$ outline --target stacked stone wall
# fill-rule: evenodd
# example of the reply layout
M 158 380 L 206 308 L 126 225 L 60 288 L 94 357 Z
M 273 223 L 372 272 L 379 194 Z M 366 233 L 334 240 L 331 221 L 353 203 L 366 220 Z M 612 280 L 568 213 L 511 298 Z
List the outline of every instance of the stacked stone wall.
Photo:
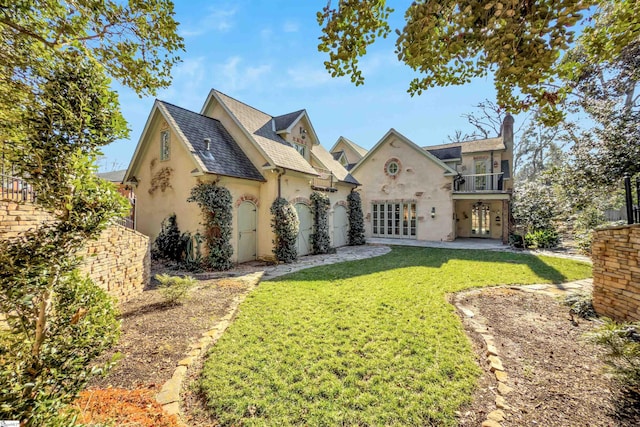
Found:
M 79 270 L 89 275 L 94 282 L 120 301 L 123 302 L 140 293 L 148 285 L 150 278 L 150 256 L 149 237 L 120 225 L 114 224 L 103 231 L 97 240 L 89 242 L 84 250 L 79 253 L 83 260 Z M 0 240 L 7 240 L 17 238 L 27 231 L 36 228 L 45 222 L 53 220 L 50 215 L 28 202 L 17 202 L 9 200 L 0 201 Z
M 594 231 L 592 243 L 593 277 L 593 305 L 598 314 L 620 321 L 628 322 L 635 321 L 640 321 L 640 224 L 625 226 L 611 227 Z

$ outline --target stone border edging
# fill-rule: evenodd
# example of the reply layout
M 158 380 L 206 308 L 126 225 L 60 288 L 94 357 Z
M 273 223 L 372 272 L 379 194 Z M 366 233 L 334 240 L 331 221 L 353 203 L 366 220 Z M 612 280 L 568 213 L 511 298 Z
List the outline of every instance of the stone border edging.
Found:
M 461 304 L 461 299 L 466 296 L 480 293 L 488 289 L 504 288 L 533 293 L 537 293 L 553 297 L 558 297 L 590 287 L 593 279 L 584 279 L 557 285 L 549 284 L 510 286 L 499 286 L 469 290 L 453 294 L 451 301 L 461 314 L 465 322 L 480 336 L 485 347 L 485 362 L 490 365 L 490 371 L 494 374 L 498 384 L 495 396 L 495 410 L 489 412 L 486 420 L 482 422 L 481 427 L 501 427 L 500 423 L 506 419 L 506 412 L 510 409 L 505 398 L 515 389 L 507 385 L 509 377 L 505 369 L 494 341 L 494 336 L 490 334 L 484 317 L 477 315 L 468 307 Z

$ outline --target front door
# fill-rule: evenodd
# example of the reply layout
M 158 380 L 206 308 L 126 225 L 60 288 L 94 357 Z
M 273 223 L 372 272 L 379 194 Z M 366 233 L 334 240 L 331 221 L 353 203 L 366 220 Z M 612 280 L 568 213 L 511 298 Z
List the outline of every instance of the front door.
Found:
M 472 237 L 481 237 L 488 238 L 491 236 L 490 225 L 490 206 L 482 203 L 475 203 L 472 208 Z
M 255 260 L 256 256 L 256 223 L 257 211 L 255 204 L 249 201 L 243 201 L 238 208 L 238 263 L 240 263 Z
M 297 203 L 295 207 L 298 217 L 300 223 L 298 236 L 297 237 L 296 244 L 298 256 L 303 256 L 309 254 L 311 251 L 310 238 L 312 231 L 312 216 L 310 207 L 302 203 Z

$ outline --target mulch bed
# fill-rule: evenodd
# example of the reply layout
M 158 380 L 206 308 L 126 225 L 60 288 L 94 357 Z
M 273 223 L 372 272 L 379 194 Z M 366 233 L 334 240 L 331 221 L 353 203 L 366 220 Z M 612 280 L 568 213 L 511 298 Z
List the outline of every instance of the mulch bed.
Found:
M 551 297 L 503 288 L 486 290 L 463 299 L 462 303 L 475 313 L 486 318 L 488 328 L 494 339 L 509 378 L 508 385 L 514 389 L 506 398 L 509 409 L 505 410 L 507 417 L 501 426 L 640 426 L 637 402 L 625 401 L 616 382 L 611 379 L 601 361 L 602 349 L 585 341 L 584 335 L 598 326 L 597 322 L 580 319 L 573 323 L 569 315 L 569 309 Z M 460 426 L 478 426 L 495 407 L 496 381 L 485 362 L 485 350 L 474 332 L 468 328 L 467 332 L 473 339 L 479 362 L 484 370 L 472 404 L 460 411 Z M 637 411 L 629 410 L 629 406 L 635 407 Z

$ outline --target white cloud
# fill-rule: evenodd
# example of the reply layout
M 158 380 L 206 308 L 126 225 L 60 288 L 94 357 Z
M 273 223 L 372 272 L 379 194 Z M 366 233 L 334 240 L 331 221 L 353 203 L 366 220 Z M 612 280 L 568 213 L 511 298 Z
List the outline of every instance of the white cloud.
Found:
M 184 37 L 196 37 L 213 31 L 222 32 L 227 32 L 233 28 L 235 24 L 234 18 L 237 12 L 236 8 L 225 9 L 217 8 L 210 8 L 209 13 L 194 24 L 185 24 L 181 26 L 180 35 Z
M 323 68 L 321 62 L 315 67 L 304 64 L 291 67 L 286 70 L 286 75 L 287 79 L 280 83 L 284 86 L 288 86 L 298 88 L 310 88 L 325 85 L 338 80 L 332 78 L 328 72 Z
M 218 86 L 223 87 L 225 91 L 236 92 L 249 87 L 259 86 L 262 80 L 271 72 L 272 68 L 271 64 L 264 64 L 252 66 L 244 66 L 242 57 L 237 56 L 233 56 L 224 63 L 213 67 Z
M 291 21 L 287 21 L 284 23 L 283 30 L 284 32 L 289 33 L 297 32 L 299 29 L 299 24 L 296 22 Z
M 197 110 L 202 103 L 208 92 L 206 77 L 206 57 L 199 57 L 186 59 L 181 63 L 176 66 L 172 72 L 173 81 L 170 87 L 160 92 L 158 96 L 160 98 L 176 104 L 184 108 Z

